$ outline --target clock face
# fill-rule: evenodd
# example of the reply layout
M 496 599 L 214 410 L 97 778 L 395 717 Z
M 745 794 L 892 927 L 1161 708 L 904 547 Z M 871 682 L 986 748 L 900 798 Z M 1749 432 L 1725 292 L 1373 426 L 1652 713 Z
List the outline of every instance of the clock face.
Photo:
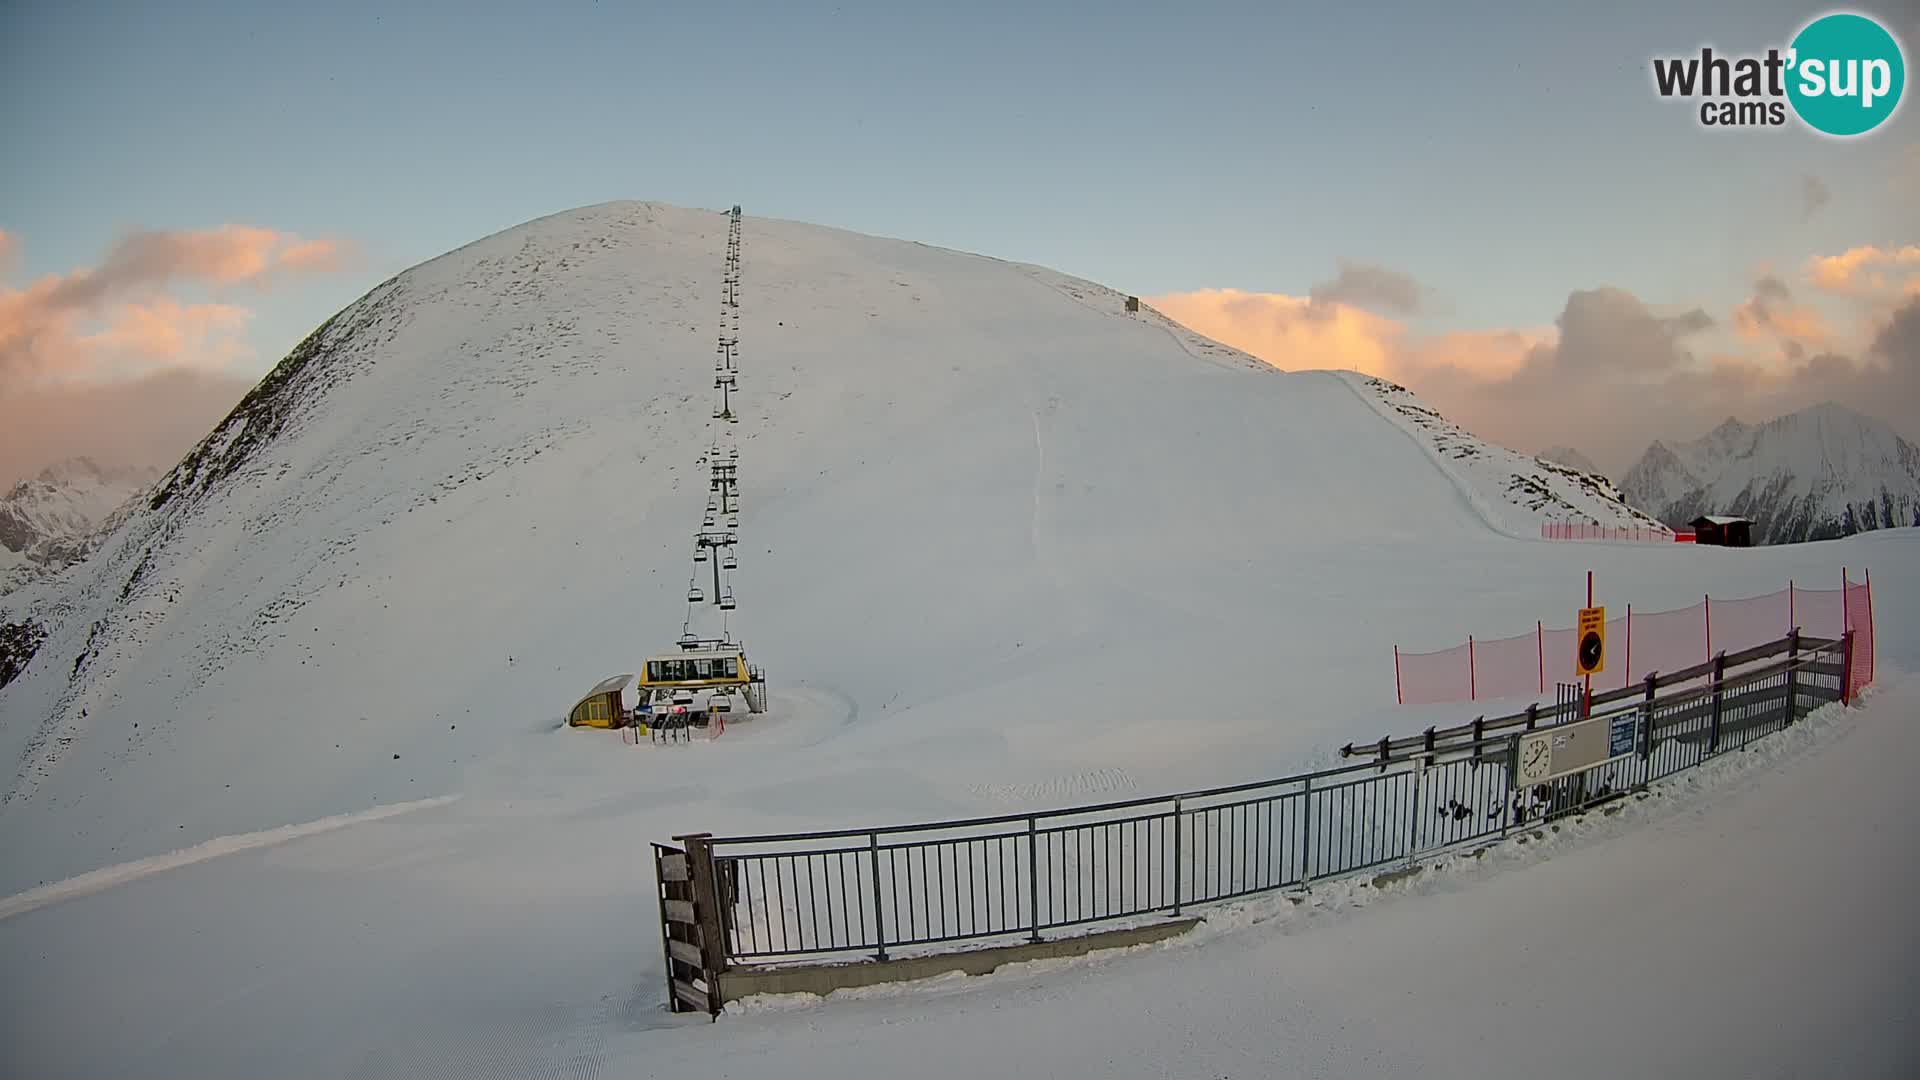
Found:
M 1551 748 L 1549 743 L 1544 740 L 1537 740 L 1529 743 L 1522 753 L 1521 768 L 1522 776 L 1531 779 L 1545 775 L 1550 767 Z

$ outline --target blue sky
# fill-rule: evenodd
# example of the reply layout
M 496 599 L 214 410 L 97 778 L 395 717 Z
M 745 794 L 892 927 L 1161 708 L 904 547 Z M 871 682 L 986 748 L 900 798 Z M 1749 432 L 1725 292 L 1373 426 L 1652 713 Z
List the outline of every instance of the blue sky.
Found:
M 1704 133 L 1686 104 L 1656 99 L 1647 68 L 1651 55 L 1779 45 L 1819 6 L 1773 2 L 1562 4 L 1149 5 L 1119 1 L 1097 4 L 740 3 L 736 4 L 9 4 L 0 13 L 0 145 L 0 225 L 16 242 L 11 285 L 95 264 L 127 228 L 199 229 L 232 222 L 352 242 L 360 254 L 348 272 L 313 276 L 253 300 L 254 375 L 329 314 L 389 274 L 501 228 L 568 207 L 622 197 L 725 206 L 1043 263 L 1147 296 L 1208 287 L 1303 295 L 1345 258 L 1391 268 L 1433 290 L 1420 330 L 1550 325 L 1572 290 L 1617 285 L 1651 304 L 1730 309 L 1750 290 L 1756 265 L 1797 266 L 1814 254 L 1915 240 L 1915 209 L 1893 190 L 1920 128 L 1911 105 L 1875 136 L 1845 144 L 1795 129 Z M 1800 191 L 1811 173 L 1832 199 L 1804 223 Z

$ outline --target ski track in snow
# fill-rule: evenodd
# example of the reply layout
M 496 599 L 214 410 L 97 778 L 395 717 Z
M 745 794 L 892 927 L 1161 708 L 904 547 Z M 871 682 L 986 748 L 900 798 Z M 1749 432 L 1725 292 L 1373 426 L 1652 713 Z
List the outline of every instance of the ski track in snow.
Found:
M 0 921 L 57 903 L 227 855 L 272 846 L 335 830 L 375 821 L 456 801 L 457 794 L 377 807 L 362 811 L 250 833 L 216 838 L 163 855 L 149 857 L 104 868 L 0 898 Z

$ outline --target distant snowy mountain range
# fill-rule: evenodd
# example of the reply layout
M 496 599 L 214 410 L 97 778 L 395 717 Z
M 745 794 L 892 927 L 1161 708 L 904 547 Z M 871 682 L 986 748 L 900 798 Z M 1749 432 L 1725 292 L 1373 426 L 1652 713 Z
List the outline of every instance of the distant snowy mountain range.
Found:
M 8 592 L 30 580 L 56 572 L 84 558 L 120 510 L 159 479 L 163 472 L 158 467 L 104 466 L 82 456 L 57 463 L 32 478 L 19 482 L 0 499 L 0 593 Z
M 1915 524 L 1920 511 L 1920 450 L 1885 424 L 1838 405 L 1827 402 L 1754 426 L 1730 418 L 1704 437 L 1690 442 L 1654 442 L 1620 484 L 1629 501 L 1675 527 L 1703 514 L 1739 515 L 1755 521 L 1754 542 L 1773 544 L 1832 538 L 1853 532 Z

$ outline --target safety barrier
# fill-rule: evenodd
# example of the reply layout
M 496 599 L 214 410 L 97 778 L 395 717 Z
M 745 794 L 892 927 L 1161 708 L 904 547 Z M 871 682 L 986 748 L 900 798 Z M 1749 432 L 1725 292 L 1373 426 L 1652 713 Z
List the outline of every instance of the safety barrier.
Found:
M 1667 543 L 1679 540 L 1681 535 L 1665 527 L 1610 526 L 1592 522 L 1567 522 L 1549 521 L 1541 524 L 1540 533 L 1542 540 L 1582 540 Z M 1693 537 L 1690 533 L 1685 537 L 1690 541 Z
M 1841 589 L 1809 589 L 1792 582 L 1783 590 L 1763 596 L 1723 601 L 1704 594 L 1701 604 L 1660 612 L 1635 611 L 1631 605 L 1607 623 L 1608 661 L 1604 671 L 1591 677 L 1594 691 L 1616 690 L 1651 671 L 1671 671 L 1708 661 L 1719 652 L 1738 652 L 1797 628 L 1811 636 L 1837 639 L 1850 630 L 1859 632 L 1859 686 L 1871 682 L 1873 658 L 1870 574 L 1864 583 L 1851 582 L 1843 568 Z M 1570 676 L 1574 668 L 1576 633 L 1570 628 L 1548 630 L 1538 621 L 1533 632 L 1489 641 L 1470 636 L 1462 646 L 1416 654 L 1394 647 L 1396 701 L 1406 706 L 1518 699 L 1545 695 L 1562 675 Z
M 1674 684 L 1649 676 L 1643 694 L 1602 709 L 1599 695 L 1580 709 L 1530 712 L 1525 726 L 1495 733 L 1478 723 L 1457 738 L 1432 732 L 1382 748 L 1377 760 L 1281 779 L 1084 807 L 894 827 L 729 837 L 679 836 L 684 847 L 654 846 L 668 966 L 668 997 L 677 1009 L 717 1012 L 745 986 L 763 985 L 768 971 L 805 971 L 820 985 L 833 985 L 849 954 L 869 954 L 876 963 L 927 953 L 979 952 L 1085 932 L 1096 924 L 1139 926 L 1200 905 L 1367 872 L 1392 872 L 1420 855 L 1480 842 L 1617 797 L 1791 724 L 1822 704 L 1846 698 L 1849 640 L 1820 640 L 1795 634 L 1736 656 L 1719 656 L 1707 674 L 1680 671 Z M 1606 724 L 1600 760 L 1530 782 L 1517 771 L 1532 731 L 1558 723 Z

